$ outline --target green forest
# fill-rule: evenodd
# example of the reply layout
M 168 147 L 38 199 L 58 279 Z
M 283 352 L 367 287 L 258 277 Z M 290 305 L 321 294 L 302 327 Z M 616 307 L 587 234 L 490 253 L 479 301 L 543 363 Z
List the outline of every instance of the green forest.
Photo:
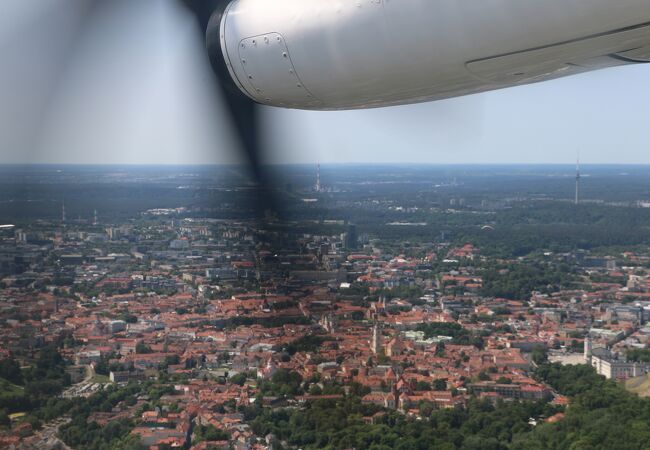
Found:
M 436 410 L 425 404 L 420 405 L 421 412 L 429 416 L 424 420 L 416 420 L 376 406 L 362 404 L 359 398 L 348 397 L 340 401 L 328 401 L 320 400 L 309 403 L 305 410 L 288 409 L 258 410 L 252 424 L 254 431 L 260 435 L 272 434 L 277 441 L 276 448 L 283 448 L 281 442 L 286 442 L 286 448 L 323 449 L 415 450 L 452 449 L 475 450 L 537 449 L 560 450 L 586 450 L 590 449 L 615 450 L 638 450 L 648 448 L 650 440 L 650 401 L 629 393 L 617 384 L 597 375 L 590 366 L 562 366 L 554 364 L 544 364 L 535 372 L 538 378 L 548 383 L 558 392 L 571 397 L 571 406 L 567 408 L 565 419 L 555 423 L 543 423 L 535 426 L 528 423 L 531 417 L 542 421 L 563 409 L 547 403 L 515 402 L 500 402 L 495 405 L 486 401 L 472 400 L 466 409 Z M 373 417 L 373 423 L 367 423 L 363 417 Z
M 513 264 L 505 266 L 493 266 L 483 272 L 482 276 L 483 280 L 482 295 L 488 297 L 504 298 L 514 300 L 528 300 L 534 290 L 543 293 L 551 293 L 561 289 L 570 287 L 577 279 L 576 275 L 572 273 L 572 269 L 566 264 L 555 265 L 530 262 L 526 264 Z

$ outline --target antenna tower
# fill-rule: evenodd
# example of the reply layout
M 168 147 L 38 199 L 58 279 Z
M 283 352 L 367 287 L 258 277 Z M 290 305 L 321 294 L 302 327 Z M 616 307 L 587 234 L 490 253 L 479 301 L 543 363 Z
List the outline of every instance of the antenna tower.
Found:
M 578 153 L 576 168 L 576 179 L 575 200 L 575 204 L 578 205 L 580 201 L 580 182 L 581 178 L 580 165 L 580 157 Z

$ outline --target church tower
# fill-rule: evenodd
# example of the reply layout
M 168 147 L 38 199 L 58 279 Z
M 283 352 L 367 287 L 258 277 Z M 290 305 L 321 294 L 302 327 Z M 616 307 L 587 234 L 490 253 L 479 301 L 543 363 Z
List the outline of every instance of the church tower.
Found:
M 587 364 L 591 364 L 592 348 L 593 344 L 592 343 L 591 337 L 589 335 L 585 338 L 584 343 L 584 357 L 585 361 Z
M 576 176 L 575 197 L 575 205 L 579 205 L 580 201 L 580 184 L 581 180 L 580 163 L 580 159 L 579 155 L 578 155 L 576 167 Z
M 380 354 L 382 346 L 380 329 L 378 323 L 375 321 L 372 332 L 372 336 L 371 347 L 374 354 L 376 355 Z

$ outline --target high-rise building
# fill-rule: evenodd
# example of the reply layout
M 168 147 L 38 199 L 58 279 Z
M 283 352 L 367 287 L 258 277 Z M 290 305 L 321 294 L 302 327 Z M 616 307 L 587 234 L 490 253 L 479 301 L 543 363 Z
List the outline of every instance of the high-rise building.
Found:
M 344 242 L 345 248 L 349 250 L 353 250 L 357 248 L 358 244 L 358 238 L 356 226 L 355 224 L 349 224 L 346 233 L 344 233 L 345 238 Z
M 62 223 L 65 223 L 66 221 L 66 214 L 65 201 L 63 201 L 62 204 L 62 210 L 61 215 Z
M 109 240 L 113 241 L 118 240 L 122 237 L 122 233 L 120 229 L 115 227 L 108 227 L 110 228 L 106 228 L 106 233 L 109 239 Z

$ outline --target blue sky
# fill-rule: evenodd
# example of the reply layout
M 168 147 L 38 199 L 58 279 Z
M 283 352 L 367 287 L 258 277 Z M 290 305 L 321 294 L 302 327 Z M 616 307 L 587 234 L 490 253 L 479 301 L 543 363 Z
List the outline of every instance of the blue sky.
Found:
M 83 0 L 42 0 L 38 3 L 22 0 L 7 0 L 5 22 L 0 24 L 0 53 L 6 63 L 0 77 L 0 163 L 128 163 L 189 164 L 238 162 L 226 115 L 221 110 L 192 20 L 172 2 L 153 0 L 112 0 L 114 8 L 101 11 L 93 19 L 87 39 L 78 40 L 70 32 L 78 18 L 60 5 Z M 409 162 L 420 163 L 574 163 L 578 151 L 584 163 L 650 164 L 650 145 L 646 136 L 650 86 L 650 64 L 596 72 L 555 81 L 427 104 L 356 112 L 309 112 L 266 109 L 265 114 L 265 143 L 268 163 L 294 163 Z
M 549 82 L 426 104 L 361 112 L 323 113 L 280 112 L 274 120 L 279 131 L 275 135 L 275 155 L 283 160 L 311 161 L 315 158 L 330 162 L 350 161 L 456 163 L 574 163 L 578 152 L 585 163 L 650 163 L 650 144 L 645 137 L 650 99 L 650 66 L 636 66 L 606 70 Z

